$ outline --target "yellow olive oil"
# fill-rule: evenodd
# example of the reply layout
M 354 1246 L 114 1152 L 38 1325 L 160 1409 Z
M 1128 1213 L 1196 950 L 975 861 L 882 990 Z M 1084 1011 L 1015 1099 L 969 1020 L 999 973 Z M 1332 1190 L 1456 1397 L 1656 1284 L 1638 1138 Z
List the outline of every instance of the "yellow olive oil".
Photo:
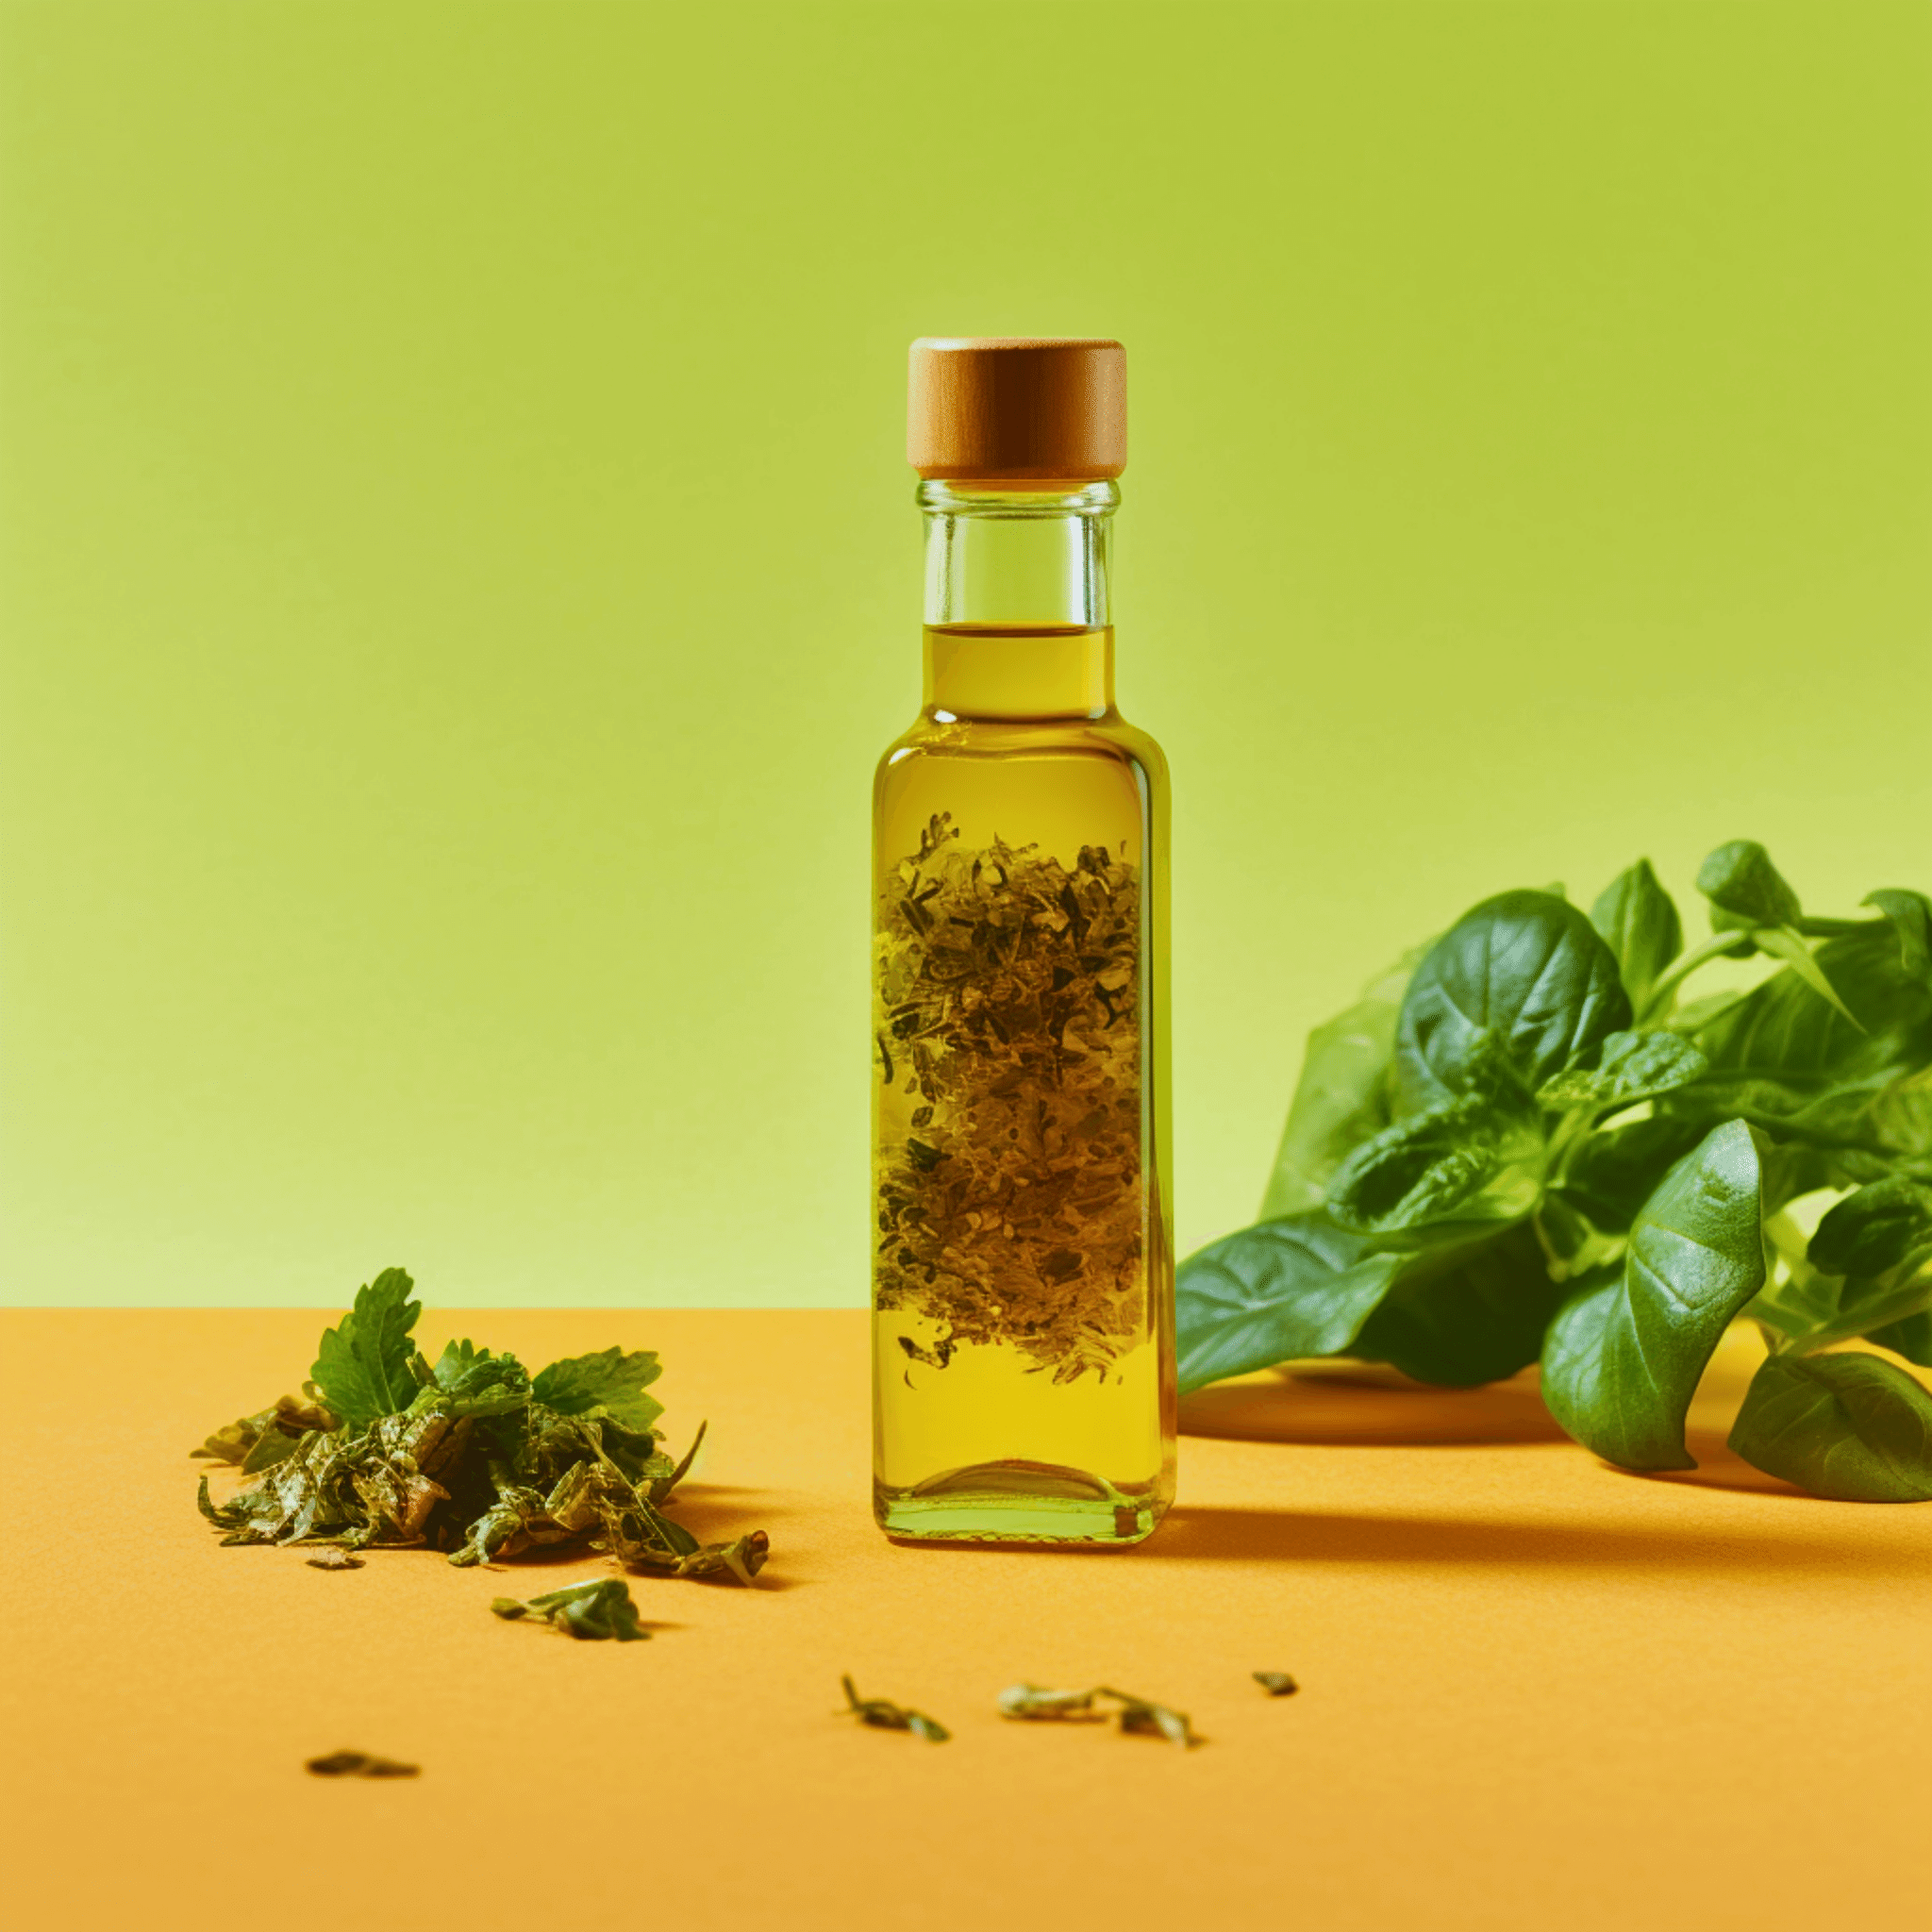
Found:
M 1163 1182 L 1166 1150 L 1166 774 L 1159 749 L 1113 708 L 1111 627 L 1099 624 L 965 622 L 927 625 L 924 713 L 880 761 L 874 812 L 874 1208 L 875 1514 L 889 1534 L 902 1539 L 1130 1543 L 1150 1534 L 1172 1497 L 1174 1444 L 1171 1240 Z

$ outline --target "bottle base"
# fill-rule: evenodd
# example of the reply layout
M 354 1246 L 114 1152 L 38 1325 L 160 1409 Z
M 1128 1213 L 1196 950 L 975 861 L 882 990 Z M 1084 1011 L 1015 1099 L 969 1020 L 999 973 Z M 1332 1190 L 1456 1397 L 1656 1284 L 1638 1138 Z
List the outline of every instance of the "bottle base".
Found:
M 908 1542 L 1010 1543 L 1087 1547 L 1128 1547 L 1150 1537 L 1164 1514 L 1170 1498 L 1150 1487 L 1121 1488 L 1085 1471 L 1058 1465 L 1008 1459 L 948 1471 L 905 1490 L 874 1482 L 874 1516 L 891 1541 Z

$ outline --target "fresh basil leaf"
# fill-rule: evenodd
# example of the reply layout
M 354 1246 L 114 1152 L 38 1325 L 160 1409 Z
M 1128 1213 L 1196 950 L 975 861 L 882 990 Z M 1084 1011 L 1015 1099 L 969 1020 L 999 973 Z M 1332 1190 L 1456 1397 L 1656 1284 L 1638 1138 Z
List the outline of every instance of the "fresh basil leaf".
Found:
M 1927 1311 L 1867 1331 L 1866 1339 L 1889 1349 L 1922 1367 L 1932 1367 L 1932 1311 Z
M 1902 972 L 1932 985 L 1932 902 L 1924 893 L 1903 889 L 1880 889 L 1867 895 L 1863 903 L 1876 908 L 1892 925 L 1900 950 Z
M 1553 1321 L 1543 1350 L 1542 1391 L 1547 1407 L 1565 1431 L 1609 1461 L 1639 1470 L 1695 1467 L 1684 1444 L 1684 1419 L 1701 1374 L 1729 1321 L 1763 1285 L 1766 1273 L 1761 1226 L 1759 1146 L 1751 1129 L 1740 1121 L 1714 1128 L 1694 1151 L 1674 1165 L 1634 1220 L 1624 1265 L 1586 1283 Z
M 1393 1285 L 1362 1326 L 1348 1353 L 1363 1359 L 1385 1362 L 1419 1381 L 1451 1387 L 1470 1387 L 1507 1378 L 1538 1358 L 1547 1324 L 1563 1298 L 1564 1289 L 1551 1279 L 1539 1241 L 1528 1224 L 1519 1224 L 1494 1238 L 1407 1257 Z
M 1698 1145 L 1708 1129 L 1703 1121 L 1665 1116 L 1634 1122 L 1592 1133 L 1575 1146 L 1561 1179 L 1551 1191 L 1603 1230 L 1624 1233 L 1670 1169 Z
M 1710 1122 L 1742 1117 L 1783 1140 L 1794 1140 L 1835 1152 L 1861 1152 L 1892 1158 L 1932 1154 L 1932 1086 L 1924 1073 L 1932 1058 L 1932 990 L 1905 973 L 1892 933 L 1881 928 L 1828 941 L 1818 949 L 1817 961 L 1865 1030 L 1861 1033 L 1790 972 L 1777 974 L 1697 1029 L 1693 1039 L 1711 1063 L 1707 1076 L 1658 1100 L 1658 1111 Z
M 1932 1188 L 1904 1174 L 1893 1174 L 1866 1186 L 1840 1202 L 1824 1217 L 1809 1243 L 1804 1263 L 1816 1275 L 1807 1283 L 1808 1300 L 1818 1305 L 1818 1318 L 1800 1334 L 1819 1341 L 1843 1340 L 1907 1319 L 1932 1306 Z
M 421 1312 L 420 1304 L 408 1300 L 413 1282 L 406 1271 L 391 1267 L 358 1290 L 351 1311 L 323 1335 L 310 1374 L 328 1408 L 353 1429 L 365 1428 L 378 1417 L 406 1409 L 418 1390 L 409 1367 L 414 1351 L 408 1337 Z
M 1530 1210 L 1540 1194 L 1545 1144 L 1535 1113 L 1521 1103 L 1495 1105 L 1481 1095 L 1468 1095 L 1393 1124 L 1356 1149 L 1342 1164 L 1327 1191 L 1327 1213 L 1339 1225 L 1363 1234 L 1403 1231 L 1439 1224 L 1512 1221 Z
M 1407 989 L 1397 1031 L 1397 1078 L 1403 1112 L 1421 1111 L 1491 1084 L 1498 1058 L 1524 1091 L 1533 1093 L 1566 1067 L 1587 1061 L 1610 1033 L 1629 1025 L 1632 1014 L 1614 957 L 1582 912 L 1548 893 L 1518 890 L 1477 905 L 1431 948 Z
M 554 1362 L 537 1374 L 530 1386 L 533 1400 L 563 1415 L 582 1415 L 600 1408 L 628 1429 L 646 1430 L 662 1411 L 662 1405 L 641 1391 L 660 1374 L 660 1364 L 655 1352 L 641 1351 L 627 1354 L 614 1346 L 600 1353 Z
M 1753 929 L 1750 936 L 1756 946 L 1768 956 L 1779 958 L 1808 986 L 1860 1031 L 1864 1030 L 1834 988 L 1802 935 L 1790 926 Z
M 1803 916 L 1799 896 L 1778 872 L 1764 846 L 1753 841 L 1734 841 L 1714 850 L 1705 860 L 1696 881 L 1697 889 L 1710 901 L 1712 924 L 1714 931 L 1790 925 Z
M 1185 1391 L 1288 1359 L 1338 1354 L 1347 1349 L 1400 1265 L 1400 1257 L 1374 1251 L 1369 1242 L 1311 1214 L 1261 1223 L 1209 1245 L 1181 1263 L 1176 1281 L 1176 1321 L 1180 1389 Z
M 1729 1437 L 1729 1446 L 1752 1465 L 1827 1498 L 1854 1501 L 1892 1502 L 1932 1500 L 1932 1397 L 1912 1376 L 1878 1357 L 1861 1352 L 1802 1356 L 1776 1353 L 1760 1364 Z
M 1426 945 L 1414 950 L 1367 987 L 1357 1004 L 1309 1034 L 1300 1074 L 1259 1216 L 1266 1221 L 1321 1207 L 1329 1181 L 1345 1156 L 1357 1145 L 1388 1124 L 1392 1116 L 1394 1040 L 1403 996 L 1416 966 L 1427 951 Z
M 1607 1036 L 1595 1068 L 1575 1067 L 1558 1074 L 1537 1092 L 1537 1106 L 1548 1110 L 1621 1108 L 1691 1083 L 1707 1072 L 1708 1061 L 1693 1044 L 1673 1033 L 1620 1031 Z
M 1874 1277 L 1903 1266 L 1932 1260 L 1932 1188 L 1907 1175 L 1893 1175 L 1874 1183 L 1842 1199 L 1822 1219 L 1808 1244 L 1807 1257 L 1814 1265 L 1827 1274 Z
M 1657 979 L 1682 950 L 1683 935 L 1678 910 L 1647 859 L 1640 859 L 1615 879 L 1591 907 L 1590 919 L 1617 959 L 1623 983 L 1634 1008 L 1641 1009 Z

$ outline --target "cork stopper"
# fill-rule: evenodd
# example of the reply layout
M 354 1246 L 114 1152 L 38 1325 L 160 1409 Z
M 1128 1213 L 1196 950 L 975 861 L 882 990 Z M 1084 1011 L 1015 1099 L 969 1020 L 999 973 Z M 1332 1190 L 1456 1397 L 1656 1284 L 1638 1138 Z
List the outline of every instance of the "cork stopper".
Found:
M 1078 483 L 1118 477 L 1125 464 L 1125 364 L 1123 345 L 1110 339 L 1024 338 L 964 339 L 925 338 L 910 346 L 908 458 L 922 478 L 1012 484 L 1020 489 L 1050 482 Z

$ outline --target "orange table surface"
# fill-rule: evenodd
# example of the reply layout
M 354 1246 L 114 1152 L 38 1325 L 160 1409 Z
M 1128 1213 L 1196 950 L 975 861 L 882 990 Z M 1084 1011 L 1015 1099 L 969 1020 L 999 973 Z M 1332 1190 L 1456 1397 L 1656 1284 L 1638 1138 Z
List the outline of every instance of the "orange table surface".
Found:
M 373 1553 L 363 1570 L 325 1574 L 291 1549 L 222 1547 L 193 1509 L 194 1441 L 299 1381 L 325 1317 L 307 1311 L 11 1311 L 0 1318 L 4 1380 L 8 1921 L 25 1928 L 342 1924 L 375 1932 L 432 1926 L 908 1927 L 1165 1926 L 1778 1928 L 1924 1922 L 1932 1507 L 1824 1503 L 1753 1475 L 1723 1452 L 1710 1423 L 1750 1357 L 1720 1360 L 1695 1416 L 1696 1478 L 1644 1479 L 1611 1471 L 1541 1424 L 1531 1389 L 1417 1395 L 1265 1378 L 1206 1392 L 1182 1448 L 1179 1502 L 1154 1540 L 1126 1555 L 891 1547 L 869 1520 L 865 1318 L 858 1312 L 429 1311 L 423 1341 L 467 1333 L 532 1362 L 617 1343 L 659 1349 L 673 1444 L 708 1416 L 712 1435 L 680 1513 L 704 1537 L 770 1530 L 768 1588 L 637 1579 L 650 1643 L 585 1643 L 489 1615 L 488 1600 L 608 1572 L 594 1556 L 459 1572 L 427 1552 Z M 1119 1684 L 1188 1711 L 1210 1742 L 1191 1752 L 1107 1728 L 1002 1722 L 994 1695 L 1017 1681 Z M 836 1718 L 843 1673 L 952 1726 L 943 1746 Z M 414 1782 L 321 1781 L 302 1761 L 341 1746 L 419 1761 Z M 1291 1671 L 1302 1693 L 1271 1701 L 1248 1674 Z

